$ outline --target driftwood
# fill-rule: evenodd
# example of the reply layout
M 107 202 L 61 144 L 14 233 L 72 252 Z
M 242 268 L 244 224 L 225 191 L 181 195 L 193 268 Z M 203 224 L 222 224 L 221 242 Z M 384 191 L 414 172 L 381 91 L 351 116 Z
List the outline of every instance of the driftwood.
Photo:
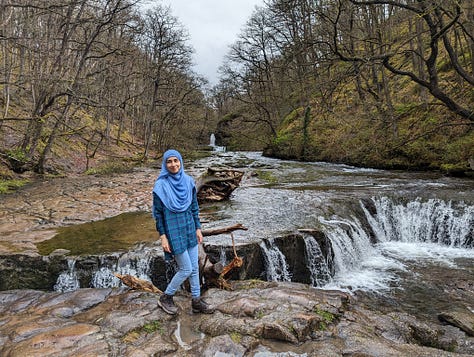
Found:
M 127 274 L 128 275 L 123 275 L 116 273 L 113 274 L 118 278 L 126 285 L 135 290 L 140 290 L 157 293 L 162 293 L 162 291 L 155 286 L 150 282 Z
M 226 275 L 234 269 L 239 268 L 243 265 L 243 258 L 239 257 L 236 251 L 234 238 L 232 232 L 231 234 L 232 241 L 234 254 L 234 258 L 230 263 L 225 266 L 219 262 L 214 264 L 209 261 L 208 257 L 204 251 L 201 244 L 199 247 L 199 257 L 200 275 L 201 279 L 203 278 L 208 286 L 214 286 L 219 288 L 228 290 L 232 290 L 231 286 L 226 279 Z M 246 229 L 245 227 L 240 229 Z
M 196 184 L 198 201 L 201 203 L 208 202 L 218 202 L 229 198 L 232 192 L 238 187 L 243 176 L 244 172 L 232 169 L 208 168 L 207 173 L 198 179 Z
M 226 233 L 230 233 L 236 230 L 249 230 L 241 224 L 239 223 L 234 225 L 222 228 L 218 228 L 210 230 L 202 230 L 203 237 L 204 236 L 218 235 L 221 234 Z

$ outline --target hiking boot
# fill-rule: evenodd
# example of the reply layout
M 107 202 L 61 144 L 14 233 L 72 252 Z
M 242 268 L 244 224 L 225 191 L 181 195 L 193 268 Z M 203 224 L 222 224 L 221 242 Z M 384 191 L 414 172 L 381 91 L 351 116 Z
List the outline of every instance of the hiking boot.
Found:
M 158 301 L 158 305 L 167 313 L 171 315 L 176 315 L 178 311 L 178 309 L 173 300 L 173 296 L 163 293 L 160 297 Z
M 193 313 L 201 313 L 210 314 L 214 313 L 215 309 L 216 308 L 212 307 L 199 297 L 200 298 L 192 298 L 192 309 Z

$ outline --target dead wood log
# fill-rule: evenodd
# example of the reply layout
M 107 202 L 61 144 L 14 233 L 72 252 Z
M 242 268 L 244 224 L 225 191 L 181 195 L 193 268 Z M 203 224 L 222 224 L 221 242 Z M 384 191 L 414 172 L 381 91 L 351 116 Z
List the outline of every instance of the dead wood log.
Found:
M 243 176 L 244 172 L 232 169 L 208 168 L 207 173 L 199 178 L 196 183 L 198 199 L 199 203 L 210 202 L 218 202 L 229 198 L 232 192 L 238 187 Z
M 208 230 L 202 230 L 202 231 L 203 236 L 220 235 L 218 234 L 230 233 L 236 230 L 247 230 L 249 229 L 239 223 L 236 224 L 231 226 L 230 226 Z
M 123 275 L 116 273 L 114 273 L 115 276 L 120 279 L 123 283 L 131 288 L 131 289 L 136 290 L 140 290 L 157 293 L 162 293 L 162 291 L 155 286 L 150 282 L 127 274 L 128 275 Z
M 219 288 L 228 290 L 232 290 L 231 286 L 226 279 L 226 275 L 234 269 L 239 268 L 243 265 L 243 258 L 238 257 L 235 246 L 235 241 L 232 232 L 230 232 L 232 240 L 233 249 L 234 253 L 234 257 L 232 261 L 224 267 L 220 262 L 214 264 L 209 261 L 208 257 L 204 251 L 201 244 L 199 254 L 200 277 L 203 278 L 208 286 L 214 286 Z

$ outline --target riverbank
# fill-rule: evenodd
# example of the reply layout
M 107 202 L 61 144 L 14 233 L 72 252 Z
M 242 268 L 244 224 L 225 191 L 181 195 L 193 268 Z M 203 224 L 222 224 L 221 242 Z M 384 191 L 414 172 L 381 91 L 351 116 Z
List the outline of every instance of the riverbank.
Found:
M 36 243 L 53 237 L 58 227 L 100 220 L 126 212 L 145 211 L 150 209 L 150 192 L 157 175 L 156 169 L 139 167 L 128 173 L 105 175 L 79 175 L 51 178 L 35 181 L 10 194 L 0 196 L 1 207 L 0 212 L 0 231 L 2 235 L 0 242 L 0 254 L 11 254 L 15 253 L 32 254 L 37 254 Z

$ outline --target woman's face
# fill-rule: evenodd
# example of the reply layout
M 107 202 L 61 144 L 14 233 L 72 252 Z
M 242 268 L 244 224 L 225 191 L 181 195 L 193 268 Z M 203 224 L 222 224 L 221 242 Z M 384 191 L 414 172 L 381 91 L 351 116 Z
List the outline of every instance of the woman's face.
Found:
M 170 172 L 171 174 L 175 174 L 179 172 L 181 165 L 181 164 L 180 160 L 176 157 L 172 156 L 173 157 L 169 157 L 166 161 L 166 167 L 169 173 Z

